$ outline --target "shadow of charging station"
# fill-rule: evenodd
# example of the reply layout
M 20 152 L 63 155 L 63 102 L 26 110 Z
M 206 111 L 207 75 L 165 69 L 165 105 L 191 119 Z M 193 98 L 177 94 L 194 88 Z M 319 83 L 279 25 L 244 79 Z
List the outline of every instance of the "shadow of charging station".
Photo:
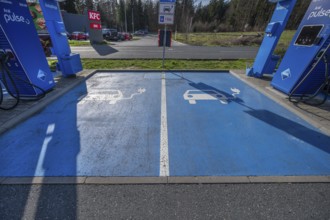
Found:
M 55 86 L 53 75 L 49 67 L 36 31 L 26 0 L 8 0 L 4 1 L 0 1 L 0 10 L 3 14 L 0 18 L 0 58 L 1 70 L 0 79 L 5 87 L 9 94 L 17 100 L 16 105 L 21 98 L 38 98 L 42 97 Z M 45 18 L 47 27 L 52 39 L 54 51 L 58 59 L 58 64 L 59 70 L 64 77 L 75 76 L 76 73 L 82 70 L 82 66 L 79 54 L 72 54 L 68 42 L 64 25 L 60 14 L 60 10 L 57 0 L 40 0 L 40 4 Z M 1 108 L 7 110 L 12 108 Z M 0 104 L 4 100 L 0 99 Z
M 328 12 L 330 9 L 330 2 L 327 0 L 322 0 L 312 1 L 296 33 L 293 38 L 291 43 L 277 70 L 275 69 L 279 61 L 279 57 L 273 54 L 274 50 L 284 28 L 295 4 L 297 0 L 276 0 L 270 2 L 278 2 L 272 19 L 266 29 L 266 34 L 263 42 L 260 48 L 253 67 L 247 68 L 246 72 L 248 76 L 261 77 L 265 74 L 272 74 L 275 72 L 271 85 L 276 89 L 292 97 L 298 97 L 302 100 L 310 99 L 315 97 L 325 89 L 330 83 L 329 71 L 330 53 L 330 17 Z M 326 97 L 323 101 L 325 103 Z

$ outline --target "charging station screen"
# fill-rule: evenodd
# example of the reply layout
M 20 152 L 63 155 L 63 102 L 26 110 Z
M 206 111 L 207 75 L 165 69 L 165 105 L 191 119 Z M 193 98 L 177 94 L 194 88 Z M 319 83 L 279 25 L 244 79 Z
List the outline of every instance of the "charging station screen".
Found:
M 323 25 L 316 25 L 314 26 L 304 26 L 301 31 L 295 42 L 295 45 L 308 46 L 312 46 L 314 43 L 316 39 L 323 27 Z

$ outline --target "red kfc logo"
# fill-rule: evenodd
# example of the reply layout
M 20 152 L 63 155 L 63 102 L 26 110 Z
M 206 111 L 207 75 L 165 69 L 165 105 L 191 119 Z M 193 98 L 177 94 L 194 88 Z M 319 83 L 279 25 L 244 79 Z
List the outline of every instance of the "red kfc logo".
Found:
M 93 11 L 89 10 L 88 13 L 88 18 L 89 20 L 93 20 L 100 21 L 101 20 L 100 13 L 96 11 Z

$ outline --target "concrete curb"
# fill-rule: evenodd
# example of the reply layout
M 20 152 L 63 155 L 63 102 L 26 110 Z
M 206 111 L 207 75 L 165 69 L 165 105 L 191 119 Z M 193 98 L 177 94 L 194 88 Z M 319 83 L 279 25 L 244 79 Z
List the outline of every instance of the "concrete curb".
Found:
M 85 184 L 105 184 L 109 185 L 118 184 L 165 184 L 169 181 L 167 181 L 167 177 L 87 177 Z
M 330 176 L 198 176 L 190 177 L 186 176 L 182 177 L 178 177 L 172 176 L 174 177 L 16 177 L 0 178 L 0 185 L 35 185 L 48 184 L 61 185 L 65 184 L 86 185 L 90 184 L 93 185 L 118 185 L 141 184 L 230 184 L 271 183 L 330 183 Z

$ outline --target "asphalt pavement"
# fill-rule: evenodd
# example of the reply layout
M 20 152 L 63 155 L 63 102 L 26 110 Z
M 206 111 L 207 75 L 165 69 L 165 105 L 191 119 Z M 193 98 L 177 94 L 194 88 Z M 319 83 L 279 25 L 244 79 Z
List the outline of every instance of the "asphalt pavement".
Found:
M 326 220 L 330 218 L 330 188 L 328 184 L 208 184 L 184 185 L 8 185 L 0 187 L 0 219 L 58 219 L 62 220 L 83 219 L 93 220 L 108 219 L 162 219 L 166 220 L 219 219 L 300 219 L 322 219 Z
M 81 58 L 108 59 L 161 59 L 163 56 L 163 48 L 158 46 L 158 37 L 153 35 L 149 35 L 140 38 L 142 39 L 130 41 L 112 42 L 112 45 L 97 45 L 87 46 L 71 47 L 72 53 L 79 53 Z M 165 49 L 165 57 L 169 59 L 185 59 L 212 60 L 235 59 L 254 59 L 258 51 L 258 47 L 225 47 L 215 46 L 211 47 L 207 46 L 192 46 L 173 41 L 172 42 L 172 46 Z

